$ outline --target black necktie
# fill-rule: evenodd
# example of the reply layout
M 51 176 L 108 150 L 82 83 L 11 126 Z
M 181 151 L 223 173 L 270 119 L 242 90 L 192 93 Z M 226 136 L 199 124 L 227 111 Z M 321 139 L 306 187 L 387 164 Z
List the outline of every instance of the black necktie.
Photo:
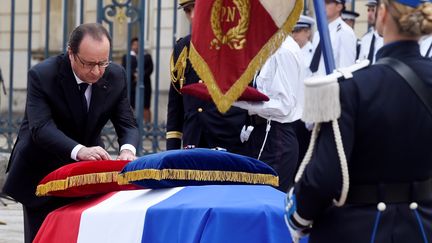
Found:
M 318 69 L 320 61 L 321 55 L 321 38 L 315 50 L 313 57 L 311 61 L 310 67 L 309 67 L 312 73 L 315 73 Z
M 84 113 L 87 113 L 88 109 L 87 100 L 85 96 L 85 92 L 89 84 L 87 83 L 80 83 L 79 86 L 80 93 L 82 105 L 82 111 L 83 109 Z
M 375 36 L 375 35 L 373 32 L 371 41 L 370 46 L 370 47 L 368 55 L 368 59 L 370 62 L 369 64 L 371 65 L 373 63 L 374 53 Z
M 425 55 L 425 57 L 431 57 L 429 56 L 432 48 L 432 42 L 428 49 Z

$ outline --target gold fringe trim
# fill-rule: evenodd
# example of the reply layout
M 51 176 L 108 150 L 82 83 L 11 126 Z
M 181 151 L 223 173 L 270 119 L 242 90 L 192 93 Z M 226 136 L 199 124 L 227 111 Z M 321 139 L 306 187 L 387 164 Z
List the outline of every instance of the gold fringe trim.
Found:
M 182 132 L 174 131 L 169 131 L 171 132 L 167 132 L 166 135 L 166 139 L 177 138 L 177 139 L 181 139 L 182 137 Z
M 62 180 L 57 180 L 51 181 L 45 184 L 39 185 L 37 186 L 36 193 L 37 196 L 45 196 L 54 191 L 65 190 L 72 187 L 87 185 L 104 183 L 108 183 L 117 182 L 118 178 L 118 171 L 113 172 L 108 172 L 94 173 L 74 176 L 68 177 Z M 121 184 L 124 185 L 126 184 Z
M 121 185 L 129 183 L 134 181 L 146 179 L 162 180 L 166 179 L 177 180 L 184 180 L 207 181 L 219 181 L 221 182 L 226 181 L 243 183 L 256 184 L 263 184 L 270 185 L 275 187 L 279 185 L 279 180 L 278 176 L 266 174 L 252 173 L 245 172 L 225 171 L 214 171 L 196 170 L 174 169 L 164 169 L 160 170 L 154 169 L 144 169 L 135 171 L 127 172 L 123 174 L 119 174 L 118 179 L 118 183 Z
M 260 69 L 267 59 L 276 51 L 275 47 L 279 47 L 285 39 L 288 34 L 290 34 L 300 15 L 304 5 L 303 0 L 296 0 L 294 7 L 287 19 L 279 30 L 271 38 L 251 61 L 245 71 L 240 77 L 230 88 L 224 95 L 218 85 L 208 64 L 195 48 L 192 42 L 190 44 L 189 60 L 190 59 L 194 69 L 200 78 L 204 81 L 211 96 L 219 111 L 225 113 L 231 106 L 242 94 L 255 74 L 256 71 Z

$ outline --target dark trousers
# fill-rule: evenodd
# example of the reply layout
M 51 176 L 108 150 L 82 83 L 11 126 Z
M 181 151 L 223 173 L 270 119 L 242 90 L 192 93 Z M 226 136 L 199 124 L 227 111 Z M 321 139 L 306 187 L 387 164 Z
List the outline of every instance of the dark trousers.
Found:
M 36 207 L 28 207 L 23 205 L 24 229 L 25 243 L 31 243 L 34 239 L 37 233 L 43 222 L 48 214 L 56 209 L 73 202 L 79 199 L 67 198 L 52 198 L 48 202 L 43 204 Z
M 296 171 L 298 160 L 299 147 L 295 131 L 292 123 L 281 123 L 272 121 L 270 130 L 267 137 L 263 151 L 259 159 L 272 167 L 276 171 L 279 176 L 279 187 L 276 189 L 286 192 L 294 183 L 294 178 Z M 255 158 L 258 158 L 259 153 L 264 141 L 267 126 L 266 122 L 255 122 L 255 125 L 253 122 L 254 129 L 247 142 L 248 156 Z

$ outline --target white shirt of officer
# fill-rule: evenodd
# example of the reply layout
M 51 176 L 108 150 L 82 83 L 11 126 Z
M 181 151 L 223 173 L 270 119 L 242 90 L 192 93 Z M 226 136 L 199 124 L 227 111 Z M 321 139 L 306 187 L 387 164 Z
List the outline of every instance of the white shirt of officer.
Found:
M 311 61 L 313 57 L 314 52 L 314 48 L 311 42 L 309 40 L 301 49 L 301 54 L 303 61 L 304 64 L 308 74 L 309 73 L 310 73 L 310 69 L 309 68 Z M 310 75 L 306 75 L 308 76 Z
M 356 55 L 356 47 L 357 39 L 352 28 L 343 21 L 341 17 L 339 17 L 334 20 L 328 24 L 330 38 L 333 51 L 333 55 L 335 63 L 335 68 L 345 67 L 353 65 L 355 63 Z M 314 75 L 326 75 L 323 55 L 321 54 L 319 66 L 317 72 L 314 73 Z M 320 37 L 318 31 L 316 31 L 312 43 L 314 47 L 314 52 L 319 43 Z
M 257 115 L 268 120 L 273 120 L 282 123 L 292 122 L 301 118 L 303 107 L 304 91 L 303 84 L 305 68 L 301 56 L 301 49 L 291 36 L 287 36 L 281 46 L 265 63 L 254 81 L 256 84 L 256 89 L 265 94 L 269 97 L 269 101 L 265 102 L 256 102 L 238 101 L 233 104 L 236 106 L 248 110 L 249 115 Z
M 363 60 L 368 59 L 369 52 L 370 50 L 370 46 L 372 39 L 373 35 L 375 35 L 374 48 L 373 60 L 372 63 L 375 63 L 376 59 L 376 54 L 379 49 L 383 46 L 383 39 L 374 28 L 373 30 L 373 28 L 368 32 L 361 38 L 360 45 L 360 49 L 359 53 L 358 60 Z
M 423 37 L 419 42 L 420 46 L 420 49 L 421 55 L 425 56 L 430 48 L 432 49 L 431 47 L 432 45 L 432 35 L 431 35 Z M 432 50 L 430 50 L 427 57 L 432 58 Z

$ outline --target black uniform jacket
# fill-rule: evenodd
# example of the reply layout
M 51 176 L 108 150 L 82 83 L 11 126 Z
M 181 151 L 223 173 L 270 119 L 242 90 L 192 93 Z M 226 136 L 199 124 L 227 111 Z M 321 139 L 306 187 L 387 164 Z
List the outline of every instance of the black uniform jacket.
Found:
M 172 82 L 169 93 L 167 125 L 167 136 L 170 132 L 182 133 L 183 146 L 192 145 L 199 147 L 201 141 L 205 140 L 208 148 L 222 147 L 232 152 L 238 152 L 241 146 L 240 137 L 241 128 L 245 125 L 248 111 L 235 107 L 230 108 L 225 114 L 221 114 L 217 109 L 214 103 L 202 100 L 192 96 L 180 93 L 180 79 L 176 82 Z M 199 82 L 200 80 L 187 58 L 187 64 L 185 70 L 184 81 L 183 85 L 187 85 Z M 179 40 L 175 46 L 173 56 L 175 64 L 184 48 L 189 48 L 191 35 Z M 179 149 L 181 145 L 180 135 L 176 138 L 167 137 L 167 149 Z
M 98 82 L 92 85 L 92 92 L 89 110 L 87 115 L 82 111 L 81 100 L 78 85 L 71 68 L 71 64 L 67 55 L 52 57 L 33 67 L 28 73 L 27 96 L 25 115 L 20 128 L 16 142 L 9 161 L 9 173 L 3 191 L 27 206 L 36 206 L 44 200 L 35 196 L 36 187 L 39 181 L 50 172 L 66 164 L 74 162 L 70 157 L 72 149 L 79 144 L 86 146 L 104 146 L 101 137 L 101 131 L 108 120 L 112 121 L 118 136 L 119 145 L 128 144 L 138 147 L 138 134 L 137 125 L 128 101 L 124 68 L 114 63 L 107 67 L 103 76 Z
M 386 65 L 373 65 L 354 73 L 354 77 L 340 82 L 340 96 L 343 113 L 338 121 L 349 168 L 350 186 L 406 183 L 425 180 L 432 177 L 432 116 L 404 79 Z M 370 242 L 378 205 L 362 205 L 347 204 L 340 209 L 332 205 L 332 198 L 339 199 L 342 179 L 339 158 L 337 154 L 333 131 L 330 123 L 323 123 L 313 157 L 299 183 L 295 187 L 298 214 L 303 218 L 314 221 L 309 242 Z M 387 204 L 387 208 L 382 214 L 378 226 L 375 242 L 422 242 L 421 233 L 414 211 L 410 210 L 407 203 Z M 377 54 L 377 59 L 384 57 L 392 57 L 402 61 L 412 68 L 427 85 L 432 93 L 432 61 L 421 56 L 417 42 L 411 41 L 400 41 L 383 46 Z M 432 203 L 419 203 L 419 210 L 429 241 L 432 234 Z

